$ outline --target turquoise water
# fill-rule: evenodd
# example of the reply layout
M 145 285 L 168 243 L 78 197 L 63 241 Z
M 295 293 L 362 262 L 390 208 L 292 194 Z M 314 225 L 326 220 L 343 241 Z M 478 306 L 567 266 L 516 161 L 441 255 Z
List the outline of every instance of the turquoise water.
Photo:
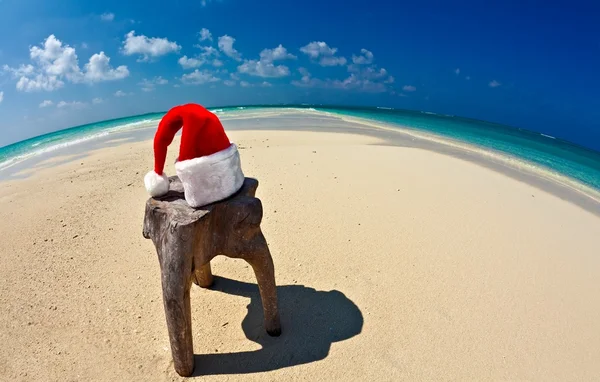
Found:
M 163 114 L 161 113 L 155 113 L 99 122 L 75 127 L 54 132 L 35 137 L 0 148 L 0 170 L 10 167 L 12 165 L 32 157 L 101 137 L 106 136 L 113 132 L 124 131 L 130 129 L 134 129 L 149 123 L 158 123 Z
M 210 109 L 222 118 L 240 116 L 249 111 L 256 113 L 259 109 L 308 108 L 329 113 L 373 120 L 428 134 L 433 134 L 503 153 L 549 169 L 576 180 L 600 191 L 600 153 L 558 139 L 534 132 L 486 122 L 425 112 L 380 108 L 336 107 L 323 107 L 311 105 L 289 105 L 276 107 L 265 105 L 263 106 L 227 107 Z M 0 148 L 0 170 L 29 158 L 117 132 L 146 128 L 150 126 L 156 126 L 164 113 L 148 114 L 100 122 L 76 127 L 43 135 Z
M 165 113 L 159 112 L 98 122 L 70 128 L 42 135 L 2 147 L 0 147 L 0 171 L 24 160 L 30 158 L 98 138 L 107 136 L 114 133 L 146 128 L 150 126 L 156 126 Z M 231 110 L 235 110 L 240 111 L 241 107 L 217 108 L 219 114 Z
M 331 113 L 375 120 L 390 124 L 400 125 L 406 128 L 425 133 L 434 134 L 503 153 L 544 167 L 574 179 L 600 191 L 600 153 L 550 136 L 535 132 L 487 122 L 431 113 L 401 110 L 357 108 L 332 108 L 323 110 Z

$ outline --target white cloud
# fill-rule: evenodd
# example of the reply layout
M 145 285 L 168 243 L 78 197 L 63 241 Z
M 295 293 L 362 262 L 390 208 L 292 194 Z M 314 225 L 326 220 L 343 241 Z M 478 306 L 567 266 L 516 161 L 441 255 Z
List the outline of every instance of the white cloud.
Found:
M 202 59 L 194 58 L 189 58 L 186 56 L 182 56 L 178 61 L 178 62 L 183 68 L 184 69 L 190 69 L 199 67 L 205 63 L 206 62 Z
M 394 81 L 393 77 L 388 75 L 387 71 L 383 68 L 378 70 L 372 67 L 360 70 L 348 67 L 351 72 L 350 76 L 343 80 L 337 80 L 328 79 L 324 80 L 313 78 L 306 68 L 300 68 L 299 71 L 302 76 L 301 81 L 292 81 L 292 85 L 300 87 L 317 87 L 338 89 L 345 90 L 353 90 L 365 92 L 381 93 L 389 90 L 388 85 Z
M 218 44 L 219 50 L 221 50 L 225 55 L 238 61 L 241 61 L 241 54 L 232 46 L 236 40 L 232 36 L 225 35 L 218 38 Z
M 238 72 L 248 74 L 254 76 L 271 78 L 288 76 L 290 73 L 288 66 L 280 65 L 275 66 L 272 62 L 268 62 L 252 60 L 246 60 L 243 64 L 238 66 Z
M 64 82 L 58 79 L 57 76 L 46 76 L 42 74 L 38 74 L 32 78 L 28 77 L 21 77 L 18 81 L 16 85 L 16 89 L 20 91 L 28 92 L 39 91 L 43 90 L 46 91 L 52 91 L 64 87 Z
M 52 76 L 65 77 L 70 80 L 75 81 L 80 78 L 81 75 L 78 63 L 78 58 L 74 48 L 66 44 L 65 45 L 53 35 L 50 35 L 41 47 L 36 46 L 30 47 L 30 58 L 37 63 L 37 67 L 47 75 Z
M 67 108 L 80 109 L 86 107 L 87 105 L 86 103 L 78 101 L 74 101 L 70 102 L 61 101 L 56 105 L 58 109 L 59 108 Z
M 26 65 L 21 65 L 20 67 L 16 68 L 12 68 L 7 65 L 4 65 L 3 68 L 4 71 L 12 73 L 15 77 L 27 76 L 33 74 L 34 74 L 35 70 L 34 66 L 30 64 Z
M 17 68 L 11 68 L 4 64 L 3 70 L 13 74 L 14 78 L 18 78 L 16 86 L 17 90 L 26 92 L 39 91 L 52 91 L 63 87 L 66 80 L 74 83 L 85 82 L 89 83 L 121 79 L 130 75 L 127 67 L 123 65 L 114 69 L 109 66 L 110 58 L 102 52 L 92 55 L 82 71 L 79 66 L 78 59 L 75 49 L 67 44 L 64 44 L 52 34 L 39 46 L 30 47 L 30 58 L 34 64 L 21 65 Z
M 301 48 L 300 47 L 300 51 L 306 54 L 311 58 L 315 59 L 321 56 L 333 56 L 337 52 L 337 48 L 330 48 L 327 43 L 323 42 L 318 42 L 314 41 Z
M 104 102 L 105 101 L 101 98 L 94 98 L 92 101 L 93 104 L 99 104 Z
M 257 84 L 252 84 L 246 81 L 241 81 L 240 84 L 240 86 L 245 87 L 252 87 L 256 86 L 265 87 L 272 87 L 272 84 L 266 81 L 261 82 L 263 83 Z M 232 83 L 235 84 L 235 83 L 236 82 Z
M 240 79 L 240 77 L 235 73 L 231 73 L 230 76 L 231 79 L 234 80 L 239 81 Z
M 276 65 L 272 63 L 277 60 L 294 59 L 297 57 L 291 54 L 280 44 L 279 46 L 273 49 L 265 49 L 261 51 L 259 60 L 245 60 L 244 63 L 238 66 L 238 72 L 248 74 L 254 76 L 271 78 L 288 76 L 290 72 L 288 67 L 284 65 Z
M 177 62 L 185 69 L 190 69 L 197 68 L 203 65 L 209 61 L 213 57 L 219 57 L 220 55 L 218 50 L 213 47 L 209 46 L 205 46 L 195 45 L 195 47 L 200 48 L 203 52 L 198 55 L 198 56 L 190 58 L 189 59 L 187 55 L 180 58 Z M 213 66 L 218 67 L 223 65 L 222 61 L 215 58 L 215 59 L 211 62 Z
M 304 76 L 310 76 L 310 74 L 306 68 L 302 67 L 301 67 L 297 70 Z
M 342 81 L 338 80 L 331 81 L 331 86 L 334 88 L 348 90 L 357 90 L 367 92 L 371 92 L 378 93 L 387 91 L 387 87 L 384 83 L 378 82 L 368 79 L 362 78 L 354 73 L 352 73 L 349 77 Z
M 121 90 L 119 90 L 114 93 L 115 98 L 116 97 L 122 97 L 127 96 L 127 94 Z
M 129 70 L 124 64 L 114 69 L 110 67 L 110 59 L 102 50 L 99 54 L 95 54 L 90 57 L 89 61 L 85 66 L 85 71 L 84 80 L 90 82 L 95 82 L 117 80 L 125 78 L 129 76 Z
M 236 85 L 236 81 L 232 80 L 225 80 L 224 83 L 226 86 L 234 86 Z
M 182 48 L 175 42 L 170 41 L 166 38 L 158 38 L 154 37 L 150 38 L 144 35 L 135 36 L 135 31 L 131 30 L 126 36 L 122 50 L 125 55 L 142 55 L 137 61 L 148 61 L 152 58 L 156 58 L 171 53 L 177 53 Z
M 287 49 L 280 44 L 279 46 L 273 49 L 264 49 L 260 54 L 260 60 L 264 62 L 272 62 L 277 60 L 292 59 L 296 59 L 297 57 L 287 52 Z
M 306 68 L 301 67 L 297 70 L 302 74 L 302 77 L 300 81 L 295 80 L 291 82 L 294 86 L 303 87 L 314 87 L 325 86 L 325 82 L 319 79 L 313 78 Z
M 105 13 L 99 16 L 102 21 L 110 22 L 114 20 L 115 16 L 113 13 Z
M 0 103 L 2 103 L 4 98 L 4 92 L 2 91 L 0 91 Z
M 456 68 L 458 69 L 455 69 L 455 74 L 458 75 L 460 74 L 460 68 Z
M 489 84 L 489 86 L 493 88 L 501 86 L 501 83 L 495 80 L 492 80 Z
M 342 57 L 337 57 L 334 56 L 330 57 L 322 57 L 319 63 L 322 66 L 341 66 L 345 65 L 347 61 L 346 58 Z
M 359 56 L 353 55 L 352 58 L 353 63 L 356 64 L 360 65 L 371 64 L 373 61 L 373 57 L 374 59 L 373 53 L 363 48 L 362 50 L 361 48 L 361 53 Z
M 299 49 L 300 51 L 309 56 L 311 59 L 315 60 L 319 59 L 318 63 L 322 66 L 330 66 L 345 65 L 347 61 L 344 57 L 339 57 L 335 55 L 338 49 L 329 47 L 327 43 L 323 42 L 314 41 Z
M 200 41 L 208 40 L 212 41 L 212 35 L 210 31 L 206 28 L 202 28 L 200 32 L 199 31 L 200 37 Z
M 196 47 L 204 51 L 200 54 L 200 55 L 205 58 L 208 58 L 212 56 L 217 57 L 219 57 L 219 51 L 215 48 L 211 46 L 204 46 L 196 45 Z
M 416 87 L 411 85 L 407 85 L 403 86 L 403 91 L 409 92 L 413 92 L 416 91 Z
M 348 69 L 350 72 L 354 72 L 367 79 L 381 79 L 389 75 L 385 68 L 378 69 L 374 66 L 369 67 L 365 68 L 361 68 L 356 66 L 349 66 Z
M 160 76 L 157 76 L 150 80 L 144 78 L 144 79 L 138 84 L 142 86 L 142 90 L 146 92 L 149 92 L 154 90 L 156 85 L 164 85 L 168 84 L 168 80 L 165 79 Z
M 54 103 L 50 100 L 45 100 L 39 104 L 39 108 L 44 108 L 46 107 L 54 105 L 52 104 Z
M 188 74 L 184 74 L 181 78 L 181 80 L 184 84 L 199 85 L 211 82 L 216 82 L 221 80 L 215 77 L 211 72 L 207 71 L 200 71 L 197 69 L 193 72 Z

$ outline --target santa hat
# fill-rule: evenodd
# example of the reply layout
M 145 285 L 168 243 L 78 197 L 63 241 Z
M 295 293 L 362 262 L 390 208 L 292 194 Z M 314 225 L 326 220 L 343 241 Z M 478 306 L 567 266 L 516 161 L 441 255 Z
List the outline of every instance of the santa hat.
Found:
M 149 194 L 153 197 L 164 195 L 169 191 L 169 181 L 167 175 L 163 172 L 168 147 L 175 135 L 183 126 L 179 155 L 175 165 L 176 172 L 182 183 L 184 188 L 185 199 L 190 206 L 197 207 L 227 198 L 232 195 L 240 189 L 244 180 L 244 175 L 241 168 L 239 153 L 236 145 L 230 142 L 218 117 L 200 105 L 194 104 L 188 104 L 175 107 L 168 111 L 160 122 L 154 138 L 154 170 L 147 173 L 144 179 L 145 186 Z

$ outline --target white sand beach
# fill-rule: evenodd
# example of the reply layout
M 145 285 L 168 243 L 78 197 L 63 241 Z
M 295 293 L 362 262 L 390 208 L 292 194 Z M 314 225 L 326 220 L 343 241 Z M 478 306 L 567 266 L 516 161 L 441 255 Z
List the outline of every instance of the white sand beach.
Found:
M 251 267 L 240 261 L 217 257 L 212 264 L 217 280 L 212 291 L 193 286 L 191 298 L 197 379 L 201 380 L 288 381 L 295 380 L 347 381 L 352 380 L 522 380 L 539 381 L 596 380 L 600 374 L 600 287 L 596 271 L 600 268 L 600 215 L 538 184 L 455 155 L 392 143 L 395 132 L 386 132 L 386 140 L 348 123 L 348 132 L 336 132 L 332 129 L 264 130 L 264 120 L 225 123 L 230 139 L 239 145 L 244 175 L 260 180 L 257 194 L 264 206 L 263 230 L 274 259 L 283 331 L 282 337 L 269 338 L 263 330 L 260 300 Z M 116 141 L 114 146 L 95 150 L 85 157 L 42 164 L 23 178 L 0 182 L 0 307 L 0 379 L 12 381 L 182 381 L 173 368 L 162 302 L 159 264 L 152 242 L 141 237 L 144 207 L 147 197 L 142 177 L 153 166 L 152 142 Z M 170 146 L 166 174 L 173 175 L 178 139 Z

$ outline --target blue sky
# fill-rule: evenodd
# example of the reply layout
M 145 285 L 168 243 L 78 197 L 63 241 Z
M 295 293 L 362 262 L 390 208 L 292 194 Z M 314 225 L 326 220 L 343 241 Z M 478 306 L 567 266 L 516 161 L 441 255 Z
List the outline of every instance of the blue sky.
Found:
M 299 2 L 223 0 L 185 0 L 132 2 L 107 0 L 101 2 L 30 0 L 0 0 L 0 131 L 0 146 L 50 131 L 99 120 L 165 110 L 178 103 L 196 102 L 209 106 L 266 103 L 318 103 L 381 106 L 431 111 L 480 119 L 531 129 L 560 137 L 600 150 L 600 25 L 597 21 L 600 7 L 592 2 L 474 1 L 422 1 L 418 2 L 313 0 Z

